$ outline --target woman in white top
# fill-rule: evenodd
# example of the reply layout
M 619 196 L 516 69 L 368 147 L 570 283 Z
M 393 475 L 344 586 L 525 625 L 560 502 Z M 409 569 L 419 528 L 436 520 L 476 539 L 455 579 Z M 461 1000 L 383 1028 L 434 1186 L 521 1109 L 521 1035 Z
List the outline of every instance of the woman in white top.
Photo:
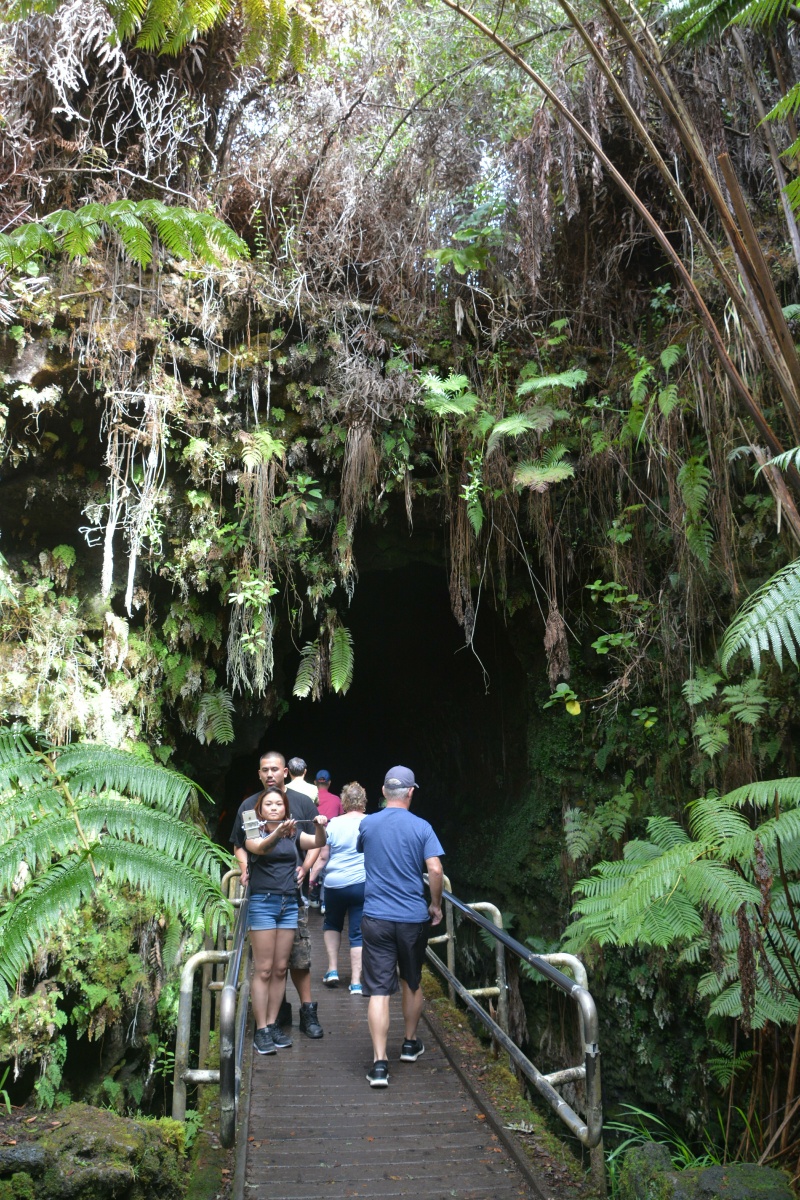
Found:
M 362 945 L 361 922 L 363 909 L 365 874 L 363 854 L 357 852 L 355 847 L 361 821 L 365 813 L 367 797 L 364 789 L 357 781 L 344 786 L 341 793 L 343 815 L 330 820 L 327 826 L 327 843 L 320 854 L 312 872 L 312 884 L 315 876 L 325 869 L 325 911 L 323 935 L 328 958 L 328 969 L 323 977 L 323 983 L 329 987 L 338 987 L 338 957 L 345 916 L 349 919 L 348 929 L 350 942 L 351 976 L 349 990 L 352 995 L 362 995 L 361 974 Z

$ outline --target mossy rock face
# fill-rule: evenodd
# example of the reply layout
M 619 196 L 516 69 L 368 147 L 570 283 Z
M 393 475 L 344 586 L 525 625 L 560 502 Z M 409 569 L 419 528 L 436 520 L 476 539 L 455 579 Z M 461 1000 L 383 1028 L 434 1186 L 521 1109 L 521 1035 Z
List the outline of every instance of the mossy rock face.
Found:
M 32 1177 L 25 1172 L 15 1172 L 9 1180 L 0 1180 L 0 1200 L 37 1200 L 37 1194 Z
M 59 1113 L 62 1126 L 45 1134 L 38 1143 L 47 1156 L 47 1169 L 36 1185 L 36 1200 L 182 1200 L 185 1190 L 186 1179 L 183 1161 L 183 1128 L 173 1121 L 140 1121 L 127 1119 L 105 1110 L 75 1103 Z
M 728 1200 L 792 1200 L 793 1194 L 785 1176 L 779 1171 L 751 1164 L 738 1163 L 725 1166 L 715 1166 L 681 1173 L 680 1178 L 682 1182 L 688 1177 L 692 1176 L 695 1190 L 689 1193 L 693 1200 L 711 1200 L 717 1198 Z
M 676 1176 L 667 1148 L 655 1143 L 645 1143 L 644 1145 L 631 1148 L 624 1157 L 619 1180 L 619 1200 L 672 1200 L 675 1194 L 674 1181 Z
M 632 1148 L 625 1156 L 620 1174 L 618 1200 L 792 1200 L 792 1191 L 785 1176 L 779 1171 L 751 1164 L 736 1164 L 692 1169 L 678 1172 L 674 1168 L 666 1147 L 653 1143 Z

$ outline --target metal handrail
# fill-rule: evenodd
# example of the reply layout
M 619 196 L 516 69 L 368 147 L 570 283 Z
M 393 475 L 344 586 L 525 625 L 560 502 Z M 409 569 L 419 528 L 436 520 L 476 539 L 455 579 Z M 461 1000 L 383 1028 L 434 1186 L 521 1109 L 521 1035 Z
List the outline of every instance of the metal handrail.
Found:
M 235 1144 L 236 1117 L 241 1079 L 241 1065 L 249 995 L 249 972 L 244 984 L 240 984 L 243 957 L 247 936 L 249 901 L 249 883 L 244 892 L 234 928 L 233 942 L 220 1000 L 220 1139 L 223 1147 L 228 1148 Z
M 250 987 L 249 974 L 246 970 L 242 980 L 242 965 L 247 938 L 247 922 L 249 906 L 249 887 L 233 902 L 238 904 L 235 926 L 229 948 L 205 949 L 189 957 L 181 974 L 173 1084 L 172 1118 L 176 1120 L 186 1120 L 187 1085 L 219 1083 L 220 1089 L 220 1141 L 227 1149 L 235 1144 L 238 1101 L 241 1084 L 241 1067 L 248 1010 Z M 207 1001 L 212 989 L 221 987 L 210 980 L 211 964 L 226 964 L 225 979 L 222 983 L 218 1012 L 220 1035 L 220 1069 L 204 1069 L 204 1044 L 207 1040 L 210 1006 Z M 195 973 L 203 966 L 203 991 L 200 1064 L 198 1069 L 189 1069 L 192 1005 Z M 223 890 L 233 891 L 236 871 L 227 873 L 223 880 Z
M 454 961 L 454 947 L 448 938 L 448 966 L 429 948 L 427 952 L 428 958 L 466 1005 L 487 1027 L 519 1069 L 584 1146 L 590 1149 L 598 1146 L 602 1137 L 602 1110 L 598 1016 L 594 1001 L 585 984 L 585 973 L 578 959 L 577 975 L 583 972 L 580 982 L 570 979 L 543 956 L 535 954 L 513 938 L 495 922 L 488 919 L 445 889 L 443 893 L 443 900 L 476 924 L 565 993 L 577 1007 L 585 1061 L 581 1065 L 548 1075 L 542 1074 L 509 1037 L 507 1029 L 502 1028 L 475 998 L 476 994 L 494 993 L 496 989 L 477 989 L 474 993 L 465 988 L 456 977 L 452 965 Z M 584 1079 L 586 1091 L 586 1121 L 582 1119 L 555 1090 L 554 1084 Z M 567 956 L 552 956 L 564 962 Z

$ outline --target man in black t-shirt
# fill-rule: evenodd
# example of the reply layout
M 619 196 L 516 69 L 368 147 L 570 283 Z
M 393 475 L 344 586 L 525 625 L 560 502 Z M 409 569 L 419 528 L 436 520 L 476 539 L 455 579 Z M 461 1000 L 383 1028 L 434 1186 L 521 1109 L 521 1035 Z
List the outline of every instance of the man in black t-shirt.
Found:
M 307 906 L 301 902 L 299 909 L 299 921 L 289 965 L 290 974 L 300 999 L 300 1031 L 314 1039 L 323 1037 L 323 1030 L 319 1023 L 317 1012 L 318 1004 L 311 1001 L 311 961 Z M 287 770 L 284 757 L 279 752 L 268 752 L 260 757 L 258 774 L 263 788 L 275 785 L 285 791 L 289 802 L 290 816 L 299 823 L 299 831 L 313 832 L 313 820 L 318 814 L 316 806 L 310 798 L 286 785 Z M 230 839 L 234 844 L 234 853 L 241 869 L 243 887 L 248 879 L 248 857 L 244 844 L 241 813 L 256 806 L 258 791 L 243 801 L 238 810 Z M 307 851 L 302 863 L 297 868 L 298 890 L 310 871 L 319 853 L 318 849 Z M 284 1002 L 289 1013 L 287 1021 L 280 1018 L 285 1014 L 283 1005 L 278 1020 L 281 1025 L 291 1021 L 291 1008 Z

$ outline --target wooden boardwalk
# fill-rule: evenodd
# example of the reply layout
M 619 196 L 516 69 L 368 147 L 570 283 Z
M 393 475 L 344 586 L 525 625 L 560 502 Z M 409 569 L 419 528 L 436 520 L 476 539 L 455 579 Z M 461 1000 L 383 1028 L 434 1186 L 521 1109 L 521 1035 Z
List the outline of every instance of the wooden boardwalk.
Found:
M 240 1148 L 237 1192 L 247 1200 L 297 1200 L 414 1197 L 418 1200 L 512 1200 L 541 1200 L 541 1193 L 532 1189 L 458 1077 L 423 1019 L 419 1033 L 425 1043 L 425 1053 L 413 1064 L 400 1062 L 399 1051 L 403 1036 L 399 997 L 393 1000 L 389 1048 L 390 1087 L 372 1090 L 365 1077 L 373 1059 L 366 1018 L 367 1000 L 349 995 L 349 949 L 345 932 L 339 963 L 341 985 L 335 991 L 320 984 L 326 965 L 319 910 L 311 910 L 313 998 L 319 1002 L 319 1016 L 326 1036 L 314 1042 L 297 1029 L 298 998 L 291 984 L 286 993 L 293 1006 L 293 1047 L 265 1057 L 254 1054 L 248 1128 Z

